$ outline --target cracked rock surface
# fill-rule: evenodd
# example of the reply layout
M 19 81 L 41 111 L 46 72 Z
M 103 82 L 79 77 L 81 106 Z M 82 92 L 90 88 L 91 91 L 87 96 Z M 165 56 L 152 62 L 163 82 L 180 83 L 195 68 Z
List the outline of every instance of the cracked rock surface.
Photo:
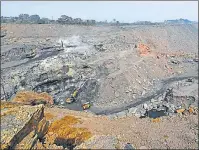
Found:
M 1 145 L 3 149 L 11 148 L 11 149 L 16 147 L 16 145 L 20 143 L 25 137 L 37 127 L 40 121 L 43 117 L 44 113 L 44 109 L 43 105 L 32 106 L 16 104 L 14 103 L 2 102 L 1 105 L 1 112 L 2 110 L 1 117 Z

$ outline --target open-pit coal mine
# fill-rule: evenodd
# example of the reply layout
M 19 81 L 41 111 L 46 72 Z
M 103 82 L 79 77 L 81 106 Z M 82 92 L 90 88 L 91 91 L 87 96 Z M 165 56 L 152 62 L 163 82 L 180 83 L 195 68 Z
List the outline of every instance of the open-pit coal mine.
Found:
M 79 111 L 85 111 L 83 106 L 85 105 L 86 110 L 96 114 L 103 115 L 117 116 L 127 115 L 132 112 L 141 117 L 146 116 L 150 110 L 165 111 L 168 116 L 174 114 L 176 109 L 181 108 L 182 103 L 187 106 L 198 104 L 198 24 L 166 25 L 147 25 L 126 27 L 116 26 L 88 26 L 48 24 L 44 25 L 4 24 L 1 32 L 6 33 L 1 38 L 1 100 L 12 101 L 17 93 L 25 91 L 33 91 L 39 93 L 45 92 L 52 96 L 54 105 L 61 107 Z

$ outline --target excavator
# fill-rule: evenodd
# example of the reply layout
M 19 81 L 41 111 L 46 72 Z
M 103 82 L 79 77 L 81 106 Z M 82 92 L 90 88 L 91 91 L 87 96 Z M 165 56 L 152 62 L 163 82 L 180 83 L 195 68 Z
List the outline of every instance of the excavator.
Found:
M 84 81 L 84 83 L 70 95 L 72 96 L 66 99 L 66 103 L 70 104 L 74 102 L 75 102 L 77 95 L 80 91 L 80 90 L 83 86 L 85 83 Z M 91 106 L 90 102 L 86 102 L 82 104 L 83 111 L 84 110 L 89 109 Z
M 91 106 L 90 102 L 87 102 L 83 104 L 82 105 L 83 110 L 89 109 Z
M 76 101 L 75 100 L 75 99 L 78 93 L 78 89 L 76 90 L 72 93 L 71 97 L 66 99 L 66 103 L 70 104 Z

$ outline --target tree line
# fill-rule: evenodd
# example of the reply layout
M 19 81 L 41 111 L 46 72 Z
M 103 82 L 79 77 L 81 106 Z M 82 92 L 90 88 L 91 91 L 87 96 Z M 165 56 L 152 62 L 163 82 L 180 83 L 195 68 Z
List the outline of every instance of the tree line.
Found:
M 184 24 L 191 23 L 195 23 L 187 19 L 166 20 L 163 22 L 157 22 L 143 21 L 139 21 L 131 23 L 122 23 L 114 19 L 112 21 L 108 22 L 107 20 L 98 22 L 95 20 L 84 20 L 80 18 L 73 18 L 69 16 L 65 15 L 62 15 L 56 20 L 51 19 L 47 18 L 42 18 L 38 15 L 37 14 L 33 15 L 25 14 L 21 14 L 17 17 L 7 17 L 1 16 L 1 23 L 10 23 L 29 24 L 69 24 L 88 25 L 126 25 L 151 25 L 166 24 L 171 23 L 169 24 L 178 23 Z
M 42 18 L 38 15 L 37 14 L 33 15 L 25 14 L 21 14 L 17 17 L 7 17 L 1 16 L 1 23 L 11 23 L 28 24 L 50 24 L 54 23 L 63 24 L 72 24 L 87 25 L 104 24 L 110 24 L 110 23 L 114 24 L 118 24 L 120 22 L 113 19 L 113 21 L 108 23 L 107 21 L 102 21 L 98 22 L 95 20 L 84 20 L 80 18 L 73 18 L 69 16 L 65 15 L 62 15 L 56 20 L 51 19 L 47 18 Z

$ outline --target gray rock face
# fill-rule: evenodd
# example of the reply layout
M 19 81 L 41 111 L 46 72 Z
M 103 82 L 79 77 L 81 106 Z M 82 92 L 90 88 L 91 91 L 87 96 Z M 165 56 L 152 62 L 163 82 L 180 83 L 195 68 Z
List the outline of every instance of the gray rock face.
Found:
M 144 109 L 140 109 L 139 111 L 141 115 L 141 116 L 145 116 L 146 110 Z
M 172 74 L 168 74 L 168 68 L 164 68 L 165 63 L 161 62 L 157 64 L 157 61 L 150 57 L 145 58 L 138 55 L 139 47 L 139 43 L 147 44 L 148 42 L 153 44 L 148 45 L 151 49 L 158 50 L 179 49 L 186 53 L 194 53 L 198 51 L 197 46 L 197 32 L 190 32 L 195 26 L 162 26 L 158 27 L 158 33 L 155 27 L 148 26 L 135 28 L 125 28 L 125 30 L 121 30 L 117 27 L 95 27 L 71 26 L 48 25 L 44 26 L 40 25 L 7 25 L 8 31 L 6 36 L 2 38 L 1 51 L 1 82 L 2 86 L 1 91 L 1 99 L 10 99 L 20 90 L 32 90 L 38 92 L 46 92 L 53 96 L 55 104 L 65 106 L 71 109 L 80 110 L 82 103 L 89 102 L 93 103 L 99 109 L 130 108 L 125 106 L 130 103 L 135 104 L 140 101 L 140 97 L 144 98 L 157 90 L 162 79 Z M 197 104 L 198 100 L 196 91 L 190 89 L 197 89 L 198 83 L 193 80 L 183 81 L 180 89 L 177 93 L 178 96 L 185 96 L 180 93 L 195 97 L 195 103 Z M 194 61 L 185 63 L 180 59 L 184 58 L 175 58 L 175 60 L 180 60 L 181 64 L 171 64 L 175 73 L 177 65 L 190 75 L 189 70 L 195 72 L 199 66 Z M 154 97 L 158 102 L 147 103 L 148 109 L 157 108 L 160 102 L 164 99 L 167 92 L 160 98 Z M 66 104 L 66 99 L 71 97 L 76 90 L 79 90 L 75 99 L 75 103 L 71 104 Z M 178 105 L 179 99 L 174 100 L 170 94 L 171 100 L 167 94 L 166 98 L 171 104 Z M 161 42 L 166 38 L 170 39 L 166 44 Z M 129 115 L 135 113 L 135 110 L 130 110 Z M 185 33 L 187 36 L 182 38 L 181 33 Z M 169 62 L 171 60 L 170 56 L 166 56 Z M 176 92 L 174 87 L 173 96 L 175 97 Z M 136 113 L 144 114 L 142 111 L 136 111 Z M 134 105 L 138 110 L 140 106 Z M 185 102 L 189 102 L 193 100 L 185 100 Z M 34 57 L 27 57 L 27 54 Z M 147 36 L 153 33 L 153 36 Z M 174 77 L 178 78 L 174 73 Z
M 153 103 L 157 101 L 158 100 L 153 99 L 149 100 L 152 102 L 150 103 Z
M 34 49 L 38 49 L 36 50 L 37 56 L 26 61 L 26 63 L 18 64 L 20 65 L 16 67 L 14 63 L 11 68 L 7 67 L 3 69 L 3 73 L 9 73 L 2 75 L 2 80 L 4 89 L 2 92 L 1 99 L 9 99 L 16 94 L 17 91 L 25 89 L 26 90 L 32 90 L 38 92 L 46 92 L 53 96 L 55 104 L 62 105 L 66 105 L 66 99 L 71 97 L 73 92 L 78 89 L 77 99 L 75 100 L 80 101 L 81 99 L 85 99 L 89 102 L 94 99 L 97 93 L 98 87 L 97 79 L 92 78 L 94 72 L 92 68 L 86 68 L 81 65 L 74 57 L 76 54 L 81 60 L 82 56 L 78 53 L 74 53 L 72 57 L 65 51 L 61 52 L 57 51 L 55 46 L 50 46 L 46 47 L 41 45 L 25 45 L 25 47 L 15 49 L 14 54 L 9 52 L 14 50 L 12 49 L 9 51 L 4 53 L 5 59 L 8 58 L 10 59 L 6 61 L 3 56 L 3 61 L 6 67 L 6 62 L 11 60 L 16 61 L 21 60 L 23 55 L 26 56 L 26 51 L 29 52 Z M 86 85 L 82 86 L 83 82 Z
M 127 111 L 121 111 L 123 112 L 119 112 L 116 114 L 118 118 L 123 118 L 127 116 Z
M 131 107 L 133 108 L 129 108 L 128 111 L 130 114 L 135 114 L 137 110 L 137 108 L 135 107 Z
M 148 109 L 148 105 L 145 103 L 144 102 L 143 107 L 146 111 Z

